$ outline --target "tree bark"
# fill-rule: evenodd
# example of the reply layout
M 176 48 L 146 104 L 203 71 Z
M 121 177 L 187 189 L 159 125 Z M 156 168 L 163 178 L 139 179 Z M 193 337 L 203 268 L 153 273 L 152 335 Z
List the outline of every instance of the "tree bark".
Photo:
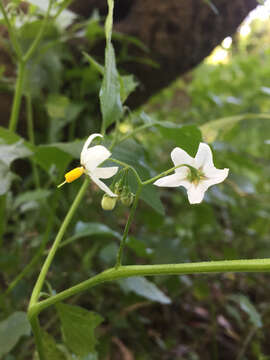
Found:
M 205 0 L 115 0 L 114 23 L 114 30 L 124 34 L 133 36 L 138 39 L 148 48 L 148 52 L 130 43 L 128 53 L 130 59 L 121 64 L 121 69 L 135 75 L 141 84 L 136 92 L 128 99 L 128 105 L 133 108 L 145 103 L 148 98 L 197 65 L 226 37 L 234 34 L 237 28 L 250 11 L 257 6 L 257 0 L 211 0 L 218 10 L 218 15 L 214 12 Z M 107 0 L 75 0 L 69 8 L 86 19 L 90 16 L 96 8 L 104 19 L 107 13 Z M 3 115 L 0 121 L 2 125 L 6 125 L 8 120 L 9 112 L 8 108 L 11 103 L 11 94 L 0 93 L 0 110 Z M 14 66 L 5 48 L 0 46 L 0 61 L 5 67 L 5 73 L 7 77 L 15 75 Z M 90 54 L 104 56 L 104 48 L 103 43 Z M 152 59 L 157 66 L 154 67 L 137 59 Z M 0 31 L 0 37 L 7 37 L 6 30 L 2 27 Z M 118 50 L 123 46 L 120 41 L 114 44 Z M 72 46 L 79 47 L 80 44 L 72 42 Z
M 134 46 L 130 47 L 129 54 L 141 58 L 149 57 L 158 64 L 158 68 L 134 61 L 127 62 L 120 65 L 127 71 L 134 74 L 139 80 L 142 85 L 130 101 L 131 106 L 137 106 L 143 103 L 152 95 L 168 85 L 179 76 L 190 70 L 200 63 L 225 37 L 233 35 L 241 23 L 251 10 L 257 6 L 257 0 L 212 0 L 218 11 L 217 15 L 205 0 L 115 0 L 114 29 L 124 34 L 132 35 L 140 40 L 149 50 L 149 55 Z M 107 9 L 106 0 L 76 0 L 71 7 L 72 10 L 84 16 L 89 16 L 95 7 L 102 15 L 106 15 Z

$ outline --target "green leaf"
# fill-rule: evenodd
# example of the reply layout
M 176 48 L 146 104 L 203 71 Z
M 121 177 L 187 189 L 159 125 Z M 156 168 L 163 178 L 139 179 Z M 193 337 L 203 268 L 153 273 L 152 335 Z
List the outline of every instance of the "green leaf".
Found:
M 14 209 L 15 209 L 23 204 L 27 203 L 28 202 L 37 202 L 46 199 L 50 196 L 51 192 L 51 191 L 43 189 L 36 189 L 38 190 L 28 191 L 17 196 L 13 205 Z
M 0 323 L 0 357 L 10 352 L 17 343 L 22 336 L 29 336 L 31 331 L 30 325 L 28 321 L 26 313 L 20 311 L 12 314 L 6 319 Z
M 27 147 L 23 145 L 23 141 L 19 141 L 13 144 L 4 145 L 0 145 L 0 147 L 1 161 L 7 165 L 8 167 L 15 160 L 19 158 L 29 157 L 32 153 Z
M 165 122 L 163 126 L 161 121 L 158 125 L 162 125 L 161 133 L 168 139 L 173 140 L 177 146 L 188 152 L 191 156 L 195 156 L 198 149 L 199 144 L 202 139 L 200 130 L 194 125 L 187 125 L 180 127 L 175 125 L 173 128 L 172 123 Z
M 6 144 L 0 145 L 0 152 L 1 156 L 0 165 L 0 175 L 1 179 L 0 186 L 0 195 L 5 194 L 9 189 L 11 185 L 12 181 L 16 176 L 11 172 L 9 167 L 13 161 L 19 158 L 23 158 L 31 155 L 33 153 L 24 145 L 22 140 L 21 140 L 13 144 Z
M 0 184 L 0 195 L 2 195 L 6 193 L 10 188 L 12 181 L 16 176 L 15 174 L 14 174 L 10 171 L 8 166 L 1 160 L 0 161 L 0 175 L 1 179 Z
M 123 113 L 123 109 L 121 101 L 120 90 L 119 76 L 116 68 L 115 55 L 113 47 L 111 43 L 108 43 L 105 52 L 105 70 L 101 88 L 99 96 L 100 97 L 101 109 L 103 120 L 103 124 L 104 130 L 110 125 L 120 119 Z
M 51 171 L 52 166 L 56 166 L 59 172 L 60 173 L 64 172 L 69 162 L 71 161 L 72 157 L 67 153 L 61 150 L 55 146 L 49 145 L 41 145 L 36 147 L 36 152 L 34 153 L 33 160 L 38 164 L 47 172 Z
M 42 334 L 42 339 L 45 355 L 46 360 L 67 360 L 66 356 L 65 355 L 60 349 L 57 345 L 53 337 L 45 331 L 43 331 Z M 34 360 L 39 360 L 39 357 L 37 353 L 35 353 L 35 355 Z
M 258 312 L 254 306 L 250 301 L 248 297 L 244 295 L 239 294 L 237 295 L 233 295 L 229 296 L 230 299 L 237 303 L 244 312 L 246 312 L 249 317 L 251 322 L 254 326 L 259 328 L 262 327 L 262 321 L 261 316 Z
M 112 157 L 124 162 L 134 167 L 143 180 L 145 180 L 151 177 L 151 173 L 149 168 L 145 162 L 144 153 L 143 148 L 135 142 L 133 140 L 129 139 L 120 144 L 113 149 L 113 153 Z M 165 213 L 163 205 L 160 200 L 159 193 L 158 189 L 152 185 L 148 185 L 143 187 L 142 194 L 141 198 L 156 211 L 162 215 L 166 214 Z M 137 187 L 137 183 L 133 173 L 129 170 L 128 177 L 128 181 L 132 191 L 135 192 Z
M 94 352 L 97 341 L 94 332 L 95 328 L 104 320 L 99 314 L 87 310 L 77 306 L 73 306 L 61 303 L 56 306 L 58 314 L 60 318 L 62 329 L 63 339 L 67 347 L 78 356 L 85 356 L 92 352 Z
M 75 120 L 83 109 L 84 105 L 79 103 L 71 102 L 69 98 L 65 96 L 59 94 L 49 95 L 46 105 L 46 109 L 51 120 L 50 125 L 50 141 L 56 141 L 59 137 L 59 131 L 65 126 Z
M 90 223 L 87 223 L 80 221 L 76 224 L 75 231 L 75 233 L 73 237 L 77 237 L 75 238 L 82 237 L 96 235 L 111 236 L 119 238 L 121 238 L 121 235 L 117 232 L 111 229 L 107 226 L 103 224 L 99 223 L 93 223 L 95 222 Z
M 169 304 L 171 303 L 171 299 L 164 294 L 160 289 L 158 289 L 156 285 L 143 277 L 134 277 L 130 278 L 124 279 L 119 280 L 119 284 L 122 289 L 126 292 L 130 292 L 131 291 L 137 294 L 150 300 L 158 302 L 162 304 Z
M 107 237 L 109 236 L 113 238 L 121 239 L 121 235 L 117 232 L 111 229 L 107 226 L 103 224 L 99 223 L 87 223 L 80 221 L 76 224 L 75 229 L 75 234 L 65 241 L 64 240 L 60 246 L 64 246 L 78 239 L 85 237 L 89 237 L 95 235 L 99 235 Z
M 120 91 L 121 99 L 122 103 L 124 103 L 130 94 L 135 90 L 138 85 L 138 84 L 137 80 L 136 82 L 133 75 L 127 75 L 123 76 L 119 76 L 120 86 Z

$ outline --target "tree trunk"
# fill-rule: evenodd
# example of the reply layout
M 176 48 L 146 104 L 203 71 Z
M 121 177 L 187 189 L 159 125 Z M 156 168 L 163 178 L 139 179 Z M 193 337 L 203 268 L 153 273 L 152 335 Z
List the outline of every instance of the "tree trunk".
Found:
M 212 0 L 218 11 L 217 15 L 205 0 L 115 0 L 114 25 L 115 30 L 138 38 L 149 50 L 149 55 L 133 46 L 128 54 L 143 58 L 149 57 L 160 66 L 154 67 L 134 61 L 124 63 L 122 67 L 129 72 L 134 74 L 143 85 L 130 100 L 131 106 L 137 106 L 143 103 L 154 93 L 167 86 L 179 76 L 198 65 L 225 37 L 233 35 L 238 27 L 251 10 L 257 6 L 257 0 L 236 0 L 232 1 L 222 0 Z M 89 16 L 95 7 L 102 15 L 106 15 L 107 9 L 106 0 L 76 0 L 70 8 L 83 16 Z

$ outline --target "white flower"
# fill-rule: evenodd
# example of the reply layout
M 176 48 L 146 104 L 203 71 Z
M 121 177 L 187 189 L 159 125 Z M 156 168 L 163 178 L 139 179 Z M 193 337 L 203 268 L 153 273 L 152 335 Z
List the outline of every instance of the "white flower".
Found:
M 96 137 L 102 137 L 102 135 L 96 133 L 89 136 L 84 145 L 81 153 L 80 160 L 82 166 L 74 169 L 65 174 L 65 180 L 62 184 L 58 185 L 58 188 L 62 186 L 66 183 L 71 183 L 85 173 L 92 179 L 92 181 L 111 197 L 117 197 L 117 195 L 112 192 L 107 185 L 99 179 L 107 179 L 115 175 L 118 171 L 118 167 L 97 167 L 111 156 L 111 152 L 105 147 L 101 145 L 97 145 L 90 148 L 89 147 L 92 141 Z
M 188 199 L 191 204 L 200 203 L 203 199 L 205 191 L 212 185 L 220 183 L 224 181 L 228 175 L 229 169 L 216 169 L 213 163 L 212 151 L 208 145 L 204 143 L 200 143 L 195 159 L 189 155 L 183 150 L 177 147 L 171 152 L 171 157 L 175 166 L 184 165 L 188 165 L 195 169 L 194 171 L 186 166 L 180 167 L 176 169 L 174 174 L 161 178 L 154 182 L 155 185 L 162 187 L 174 187 L 183 186 L 187 189 Z
M 99 179 L 107 179 L 115 175 L 118 171 L 118 167 L 97 167 L 111 156 L 111 152 L 105 147 L 101 145 L 97 145 L 89 148 L 89 146 L 94 138 L 98 137 L 102 137 L 102 135 L 96 133 L 89 136 L 84 145 L 81 154 L 80 158 L 81 164 L 84 168 L 86 174 L 91 178 L 93 182 L 111 197 L 116 197 L 117 195 L 112 192 L 107 185 Z

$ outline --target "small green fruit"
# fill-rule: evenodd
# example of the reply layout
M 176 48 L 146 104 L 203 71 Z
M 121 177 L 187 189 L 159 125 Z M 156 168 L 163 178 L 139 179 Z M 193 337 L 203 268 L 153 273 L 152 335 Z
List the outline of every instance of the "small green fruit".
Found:
M 111 197 L 106 194 L 104 194 L 102 199 L 101 202 L 101 206 L 103 210 L 109 211 L 114 209 L 117 201 L 117 197 Z

